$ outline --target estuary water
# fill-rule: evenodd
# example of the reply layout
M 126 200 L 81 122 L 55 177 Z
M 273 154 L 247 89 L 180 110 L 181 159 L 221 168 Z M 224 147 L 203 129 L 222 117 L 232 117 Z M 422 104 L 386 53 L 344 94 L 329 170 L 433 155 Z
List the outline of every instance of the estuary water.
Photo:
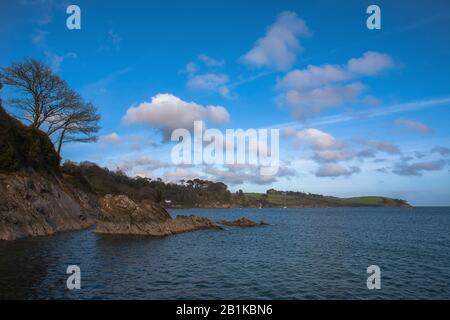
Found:
M 251 228 L 227 228 L 222 231 L 201 231 L 162 238 L 99 236 L 91 230 L 62 233 L 49 237 L 0 242 L 0 299 L 450 299 L 450 208 L 324 208 L 318 209 L 205 209 L 171 210 L 171 214 L 195 214 L 214 219 L 234 219 L 244 216 L 254 220 L 267 220 L 272 226 Z M 78 265 L 81 270 L 81 289 L 69 291 L 66 286 L 68 265 Z M 366 283 L 368 275 L 366 271 L 371 264 L 381 268 L 381 290 L 368 290 Z

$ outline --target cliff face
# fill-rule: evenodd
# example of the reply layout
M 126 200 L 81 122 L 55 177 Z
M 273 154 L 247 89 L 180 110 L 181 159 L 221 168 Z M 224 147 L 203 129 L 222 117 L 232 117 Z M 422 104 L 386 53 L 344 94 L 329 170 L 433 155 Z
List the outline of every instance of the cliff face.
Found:
M 12 240 L 24 237 L 50 235 L 58 231 L 73 230 L 89 227 L 94 224 L 97 211 L 96 199 L 76 189 L 64 182 L 58 173 L 59 167 L 59 158 L 53 147 L 52 143 L 46 134 L 36 129 L 27 127 L 7 114 L 0 105 L 0 240 Z
M 12 240 L 32 236 L 47 236 L 59 231 L 77 230 L 88 227 L 94 224 L 97 210 L 95 200 L 86 195 L 68 187 L 57 178 L 38 173 L 32 169 L 6 174 L 0 174 L 0 240 Z

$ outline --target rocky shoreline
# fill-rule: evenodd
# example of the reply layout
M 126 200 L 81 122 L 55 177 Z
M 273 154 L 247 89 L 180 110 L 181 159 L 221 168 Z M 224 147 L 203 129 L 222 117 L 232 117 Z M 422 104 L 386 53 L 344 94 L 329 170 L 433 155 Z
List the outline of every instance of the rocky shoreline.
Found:
M 161 237 L 199 230 L 222 230 L 223 226 L 240 227 L 253 227 L 270 224 L 265 221 L 258 223 L 244 217 L 234 221 L 221 220 L 216 222 L 207 218 L 193 215 L 187 216 L 180 215 L 172 218 L 166 209 L 151 201 L 136 202 L 124 195 L 107 195 L 99 199 L 92 195 L 86 194 L 72 187 L 54 175 L 38 173 L 32 169 L 27 169 L 11 174 L 0 174 L 0 240 L 14 240 L 27 237 L 49 236 L 58 232 L 78 230 L 89 228 L 95 225 L 95 232 L 99 234 L 122 235 L 138 235 L 156 237 Z
M 178 216 L 174 219 L 170 215 L 163 207 L 151 202 L 147 201 L 137 204 L 126 196 L 120 195 L 121 196 L 106 195 L 101 201 L 101 207 L 96 226 L 96 232 L 100 234 L 140 235 L 155 236 L 166 236 L 180 233 L 207 229 L 218 230 L 223 229 L 214 222 L 204 217 L 192 216 Z
M 12 174 L 0 174 L 0 240 L 13 240 L 26 237 L 43 236 L 48 236 L 60 231 L 78 230 L 90 227 L 95 223 L 98 210 L 95 200 L 89 196 L 63 183 L 55 176 L 40 174 L 29 168 Z
M 174 218 L 161 206 L 148 201 L 137 203 L 123 195 L 118 196 L 108 195 L 101 200 L 101 207 L 96 226 L 96 232 L 100 234 L 134 235 L 157 236 L 166 236 L 199 230 L 222 230 L 222 225 L 236 227 L 255 227 L 261 225 L 270 225 L 265 221 L 261 221 L 259 224 L 247 218 L 243 217 L 234 221 L 221 220 L 216 222 L 206 218 L 193 215 L 187 216 L 180 215 Z

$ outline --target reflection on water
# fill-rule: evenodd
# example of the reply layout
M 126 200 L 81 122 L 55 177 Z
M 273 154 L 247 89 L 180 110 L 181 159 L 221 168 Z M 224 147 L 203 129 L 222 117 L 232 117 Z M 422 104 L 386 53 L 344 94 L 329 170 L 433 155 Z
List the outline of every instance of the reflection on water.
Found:
M 228 228 L 223 231 L 202 231 L 161 238 L 98 236 L 91 230 L 63 233 L 51 237 L 26 239 L 10 242 L 0 242 L 0 299 L 112 299 L 292 299 L 351 298 L 355 299 L 390 298 L 433 298 L 450 299 L 450 208 L 380 209 L 342 208 L 335 209 L 199 209 L 184 211 L 172 210 L 173 214 L 198 214 L 214 219 L 233 219 L 245 216 L 255 220 L 268 220 L 273 226 L 246 229 Z M 382 289 L 370 291 L 366 288 L 366 267 L 372 264 L 380 265 L 382 272 Z M 66 267 L 73 264 L 80 266 L 82 290 L 70 291 L 66 289 Z

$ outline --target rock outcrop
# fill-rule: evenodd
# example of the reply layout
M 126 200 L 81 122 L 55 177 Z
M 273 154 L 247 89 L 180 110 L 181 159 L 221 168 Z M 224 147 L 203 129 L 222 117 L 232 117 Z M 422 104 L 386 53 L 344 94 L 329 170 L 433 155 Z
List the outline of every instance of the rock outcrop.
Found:
M 107 195 L 101 201 L 101 207 L 96 226 L 96 232 L 102 234 L 142 235 L 153 236 L 166 236 L 174 234 L 204 229 L 214 229 L 219 230 L 222 228 L 212 221 L 206 218 L 195 216 L 177 216 L 174 220 L 164 208 L 154 203 L 148 201 L 144 201 L 138 204 L 126 196 L 122 195 L 117 196 Z
M 255 227 L 259 225 L 269 225 L 269 223 L 267 221 L 263 220 L 258 224 L 256 222 L 244 217 L 241 218 L 233 221 L 224 220 L 218 221 L 218 224 L 225 225 L 225 226 L 242 227 Z
M 59 173 L 59 155 L 55 152 L 52 142 L 45 133 L 35 128 L 26 126 L 8 114 L 0 105 L 0 240 L 12 240 L 25 237 L 50 235 L 59 231 L 76 230 L 91 226 L 95 221 L 98 206 L 96 200 L 65 182 Z
M 50 235 L 56 232 L 82 229 L 93 225 L 97 214 L 96 201 L 85 194 L 66 185 L 56 177 L 39 173 L 32 169 L 28 169 L 9 174 L 0 173 L 0 240 L 12 240 L 25 237 Z

